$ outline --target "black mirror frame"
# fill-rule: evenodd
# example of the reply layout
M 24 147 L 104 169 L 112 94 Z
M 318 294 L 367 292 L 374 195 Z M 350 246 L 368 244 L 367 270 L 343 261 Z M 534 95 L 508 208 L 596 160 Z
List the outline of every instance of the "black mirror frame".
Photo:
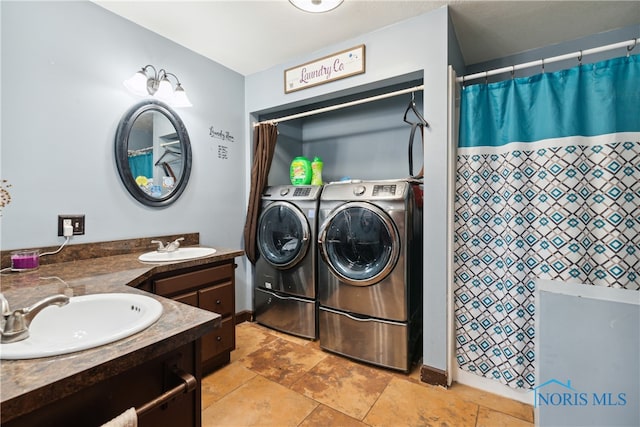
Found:
M 184 124 L 178 115 L 166 104 L 156 100 L 145 100 L 135 105 L 126 112 L 118 126 L 115 141 L 115 156 L 118 172 L 123 183 L 128 191 L 136 200 L 145 205 L 153 207 L 165 207 L 175 202 L 186 188 L 191 173 L 192 156 L 189 136 Z M 176 183 L 176 188 L 164 197 L 154 198 L 140 189 L 132 174 L 128 159 L 128 145 L 130 133 L 134 123 L 139 116 L 147 111 L 157 111 L 167 117 L 175 129 L 180 142 L 184 167 L 180 182 Z

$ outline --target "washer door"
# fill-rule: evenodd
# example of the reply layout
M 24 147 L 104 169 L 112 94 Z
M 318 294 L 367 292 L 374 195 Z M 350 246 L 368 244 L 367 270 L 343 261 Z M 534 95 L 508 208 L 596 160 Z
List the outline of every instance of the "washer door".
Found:
M 288 269 L 295 265 L 306 255 L 309 246 L 310 228 L 307 220 L 303 213 L 293 205 L 287 202 L 280 201 L 272 203 L 265 208 L 259 217 L 257 237 L 257 247 L 262 257 L 273 266 L 280 269 Z
M 372 204 L 361 202 L 349 202 L 339 207 L 330 214 L 322 225 L 319 236 L 319 246 L 323 259 L 334 274 L 341 278 L 347 284 L 358 286 L 367 286 L 383 280 L 395 267 L 400 251 L 400 240 L 398 232 L 392 220 L 383 210 Z

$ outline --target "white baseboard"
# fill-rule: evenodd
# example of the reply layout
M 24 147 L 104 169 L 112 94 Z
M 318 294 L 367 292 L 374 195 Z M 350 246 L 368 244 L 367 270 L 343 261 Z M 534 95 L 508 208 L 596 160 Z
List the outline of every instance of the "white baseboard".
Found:
M 462 370 L 454 362 L 453 371 L 453 381 L 494 394 L 534 406 L 534 391 L 524 389 L 518 390 L 490 379 Z

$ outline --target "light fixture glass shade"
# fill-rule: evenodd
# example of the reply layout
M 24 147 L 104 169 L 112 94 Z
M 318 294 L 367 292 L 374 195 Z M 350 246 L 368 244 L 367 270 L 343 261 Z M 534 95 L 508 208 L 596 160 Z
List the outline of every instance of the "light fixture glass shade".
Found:
M 158 99 L 162 101 L 171 104 L 174 100 L 174 93 L 173 88 L 170 82 L 166 76 L 161 79 L 158 88 L 154 95 Z
M 146 74 L 142 71 L 138 71 L 131 77 L 123 82 L 124 86 L 130 91 L 135 94 L 139 96 L 145 96 L 149 95 L 147 88 L 147 82 L 148 78 Z
M 192 107 L 192 105 L 180 83 L 178 83 L 175 90 L 174 94 L 173 105 L 175 107 Z
M 307 12 L 314 13 L 318 13 L 327 12 L 336 8 L 344 1 L 342 0 L 289 0 L 291 4 L 300 9 Z

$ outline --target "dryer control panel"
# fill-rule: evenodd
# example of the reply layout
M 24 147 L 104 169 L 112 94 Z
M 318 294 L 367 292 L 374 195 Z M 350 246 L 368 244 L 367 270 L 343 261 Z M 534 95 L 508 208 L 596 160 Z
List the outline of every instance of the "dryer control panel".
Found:
M 372 193 L 373 196 L 394 195 L 396 194 L 396 184 L 387 184 L 385 185 L 374 185 Z
M 370 201 L 381 200 L 401 200 L 405 198 L 409 190 L 409 184 L 405 181 L 361 181 L 359 182 L 349 182 L 345 183 L 341 182 L 332 183 L 325 185 L 321 195 L 321 200 L 340 200 L 344 201 L 357 200 L 366 200 Z

